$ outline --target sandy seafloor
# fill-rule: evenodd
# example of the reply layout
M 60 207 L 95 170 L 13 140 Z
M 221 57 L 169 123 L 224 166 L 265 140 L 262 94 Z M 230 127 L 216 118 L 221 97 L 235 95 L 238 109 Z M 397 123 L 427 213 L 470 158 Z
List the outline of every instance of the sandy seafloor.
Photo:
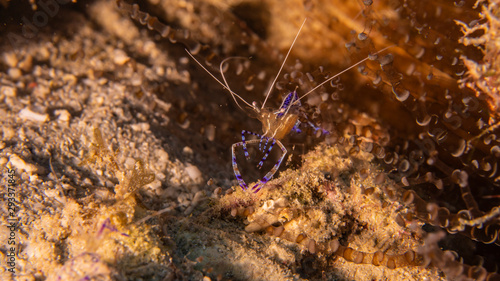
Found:
M 19 224 L 15 232 L 16 250 L 15 275 L 10 274 L 7 264 L 9 229 L 2 226 L 0 234 L 1 280 L 383 280 L 438 280 L 442 278 L 438 271 L 412 267 L 393 269 L 349 262 L 341 258 L 315 257 L 308 248 L 257 232 L 245 231 L 245 220 L 231 215 L 229 211 L 216 209 L 218 200 L 235 184 L 229 154 L 230 144 L 238 140 L 241 128 L 234 123 L 246 124 L 245 114 L 226 104 L 231 102 L 228 96 L 215 97 L 216 89 L 208 97 L 198 98 L 195 93 L 211 91 L 220 85 L 214 84 L 202 89 L 210 78 L 199 74 L 196 79 L 188 70 L 187 59 L 181 48 L 166 50 L 146 31 L 118 12 L 113 1 L 94 1 L 78 9 L 63 8 L 31 38 L 26 38 L 17 26 L 4 26 L 0 48 L 0 156 L 2 199 L 0 208 L 3 226 L 8 220 L 7 189 L 9 175 L 13 176 L 16 202 L 14 215 Z M 143 186 L 135 181 L 149 172 L 154 173 L 154 181 Z M 104 147 L 97 147 L 94 134 L 96 128 L 102 133 Z M 5 38 L 8 33 L 24 39 L 14 44 Z M 163 214 L 143 222 L 142 218 L 164 209 Z M 134 169 L 137 158 L 144 163 L 146 170 Z M 179 107 L 192 114 L 180 118 Z M 324 146 L 315 154 L 326 155 Z M 204 111 L 192 106 L 201 103 Z M 102 157 L 91 158 L 92 152 Z M 134 188 L 134 194 L 124 194 Z M 312 155 L 311 161 L 321 157 Z

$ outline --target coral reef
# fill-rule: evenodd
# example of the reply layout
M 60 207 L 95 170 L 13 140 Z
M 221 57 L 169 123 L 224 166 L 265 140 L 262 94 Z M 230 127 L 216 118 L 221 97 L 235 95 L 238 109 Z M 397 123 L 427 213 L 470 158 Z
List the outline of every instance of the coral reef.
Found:
M 221 280 L 419 280 L 499 280 L 500 195 L 498 99 L 498 1 L 354 1 L 292 0 L 284 10 L 281 1 L 150 0 L 137 2 L 119 0 L 69 3 L 37 7 L 28 1 L 3 1 L 1 33 L 8 39 L 1 44 L 0 89 L 2 134 L 0 158 L 1 168 L 17 171 L 17 278 L 28 280 L 62 279 L 119 280 L 125 279 L 178 280 L 216 279 Z M 186 47 L 216 76 L 223 70 L 231 88 L 249 102 L 261 103 L 304 17 L 307 22 L 267 104 L 278 109 L 282 98 L 295 89 L 301 97 L 330 76 L 368 57 L 367 61 L 317 89 L 303 100 L 303 112 L 310 122 L 330 132 L 320 136 L 310 129 L 282 141 L 292 151 L 279 173 L 256 195 L 236 187 L 230 164 L 230 146 L 239 140 L 241 130 L 259 131 L 261 124 L 236 106 L 232 98 L 187 56 Z M 236 56 L 251 58 L 229 60 L 226 69 L 218 69 L 222 59 Z M 249 166 L 244 175 L 258 179 L 260 171 Z M 2 280 L 14 278 L 2 262 Z M 1 205 L 2 220 L 8 220 L 7 205 Z M 5 261 L 9 248 L 2 243 L 0 254 Z M 6 241 L 10 231 L 2 230 L 1 241 Z M 46 13 L 46 23 L 33 15 Z M 2 185 L 7 187 L 8 179 L 2 175 Z

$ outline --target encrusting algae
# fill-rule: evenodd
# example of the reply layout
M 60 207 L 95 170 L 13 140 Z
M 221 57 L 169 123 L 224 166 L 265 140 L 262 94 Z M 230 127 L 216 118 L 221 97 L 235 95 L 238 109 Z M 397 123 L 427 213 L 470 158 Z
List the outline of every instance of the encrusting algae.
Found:
M 167 217 L 164 223 L 173 225 L 167 227 L 176 234 L 176 241 L 192 260 L 198 259 L 201 267 L 214 273 L 232 271 L 232 278 L 239 280 L 266 280 L 267 275 L 274 280 L 285 280 L 258 267 L 262 258 L 267 258 L 295 279 L 304 274 L 313 280 L 344 277 L 359 280 L 377 280 L 385 278 L 392 280 L 427 278 L 434 280 L 441 280 L 434 268 L 422 269 L 424 258 L 415 252 L 423 245 L 422 223 L 414 222 L 406 226 L 401 216 L 412 208 L 388 198 L 383 191 L 394 184 L 374 162 L 374 156 L 368 152 L 349 153 L 350 145 L 327 146 L 322 144 L 305 156 L 302 168 L 285 170 L 258 193 L 245 192 L 239 187 L 213 201 L 213 206 L 189 222 L 189 230 Z M 244 254 L 234 243 L 250 244 L 253 250 L 246 254 L 253 256 L 257 250 L 259 258 L 246 265 L 240 265 L 237 257 Z M 229 255 L 223 262 L 211 256 L 212 247 L 222 248 Z M 212 245 L 212 234 L 204 234 L 213 227 L 217 236 L 228 237 L 229 241 Z M 296 266 L 300 268 L 297 276 L 289 268 Z M 191 241 L 195 236 L 198 242 Z M 388 268 L 394 272 L 388 273 Z
M 326 257 L 339 256 L 350 262 L 382 265 L 391 268 L 419 264 L 414 251 L 420 244 L 418 229 L 420 225 L 414 225 L 412 230 L 397 223 L 397 216 L 407 208 L 397 202 L 390 201 L 383 191 L 390 184 L 390 180 L 384 178 L 381 170 L 370 162 L 375 158 L 372 154 L 364 152 L 352 155 L 342 146 L 330 147 L 323 145 L 305 156 L 304 164 L 300 169 L 283 171 L 279 178 L 273 181 L 257 196 L 238 190 L 221 198 L 217 207 L 233 216 L 242 216 L 246 218 L 245 232 L 263 233 L 297 244 L 311 253 Z
M 89 154 L 80 164 L 80 166 L 100 167 L 112 171 L 120 182 L 115 187 L 115 203 L 111 205 L 106 205 L 91 203 L 84 208 L 72 200 L 67 201 L 63 218 L 68 229 L 68 233 L 64 240 L 69 254 L 63 266 L 54 266 L 53 272 L 47 272 L 48 276 L 47 280 L 125 280 L 123 270 L 142 263 L 159 263 L 167 261 L 165 250 L 160 241 L 148 225 L 137 226 L 133 224 L 137 216 L 143 216 L 147 211 L 138 204 L 134 196 L 130 196 L 141 187 L 154 181 L 154 174 L 144 168 L 141 160 L 137 160 L 132 170 L 128 171 L 120 167 L 116 159 L 117 152 L 111 152 L 104 141 L 101 132 L 98 128 L 93 128 L 94 137 Z M 57 218 L 53 224 L 57 229 L 57 222 L 62 218 Z M 42 218 L 46 225 L 48 218 Z

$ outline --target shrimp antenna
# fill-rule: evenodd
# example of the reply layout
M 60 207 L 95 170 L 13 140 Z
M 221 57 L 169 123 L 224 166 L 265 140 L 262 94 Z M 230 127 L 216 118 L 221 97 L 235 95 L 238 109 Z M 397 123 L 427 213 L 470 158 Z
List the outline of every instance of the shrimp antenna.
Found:
M 230 57 L 225 59 L 220 63 L 219 68 L 220 73 L 227 88 L 230 92 L 238 107 L 243 110 L 241 107 L 238 103 L 234 96 L 235 95 L 242 99 L 247 105 L 248 103 L 232 91 L 229 86 L 224 74 L 223 67 L 226 62 L 231 59 L 248 59 L 245 57 L 239 56 L 237 57 Z M 254 106 L 251 107 L 255 108 Z
M 261 107 L 261 109 L 263 109 L 267 101 L 269 96 L 272 91 L 275 84 L 282 70 L 291 51 L 302 29 L 307 19 L 308 18 L 305 18 L 290 47 L 287 53 L 279 70 L 274 80 L 270 86 L 269 89 L 268 94 L 267 92 L 266 97 Z
M 189 56 L 203 69 L 224 88 L 229 91 L 236 104 L 239 108 L 243 110 L 243 109 L 238 102 L 236 98 L 238 98 L 242 101 L 248 106 L 252 108 L 254 108 L 254 107 L 240 96 L 231 90 L 227 83 L 225 78 L 223 74 L 222 75 L 224 80 L 225 84 L 223 83 L 218 79 L 208 70 L 188 51 L 190 50 L 185 49 Z M 221 64 L 220 68 L 222 73 L 222 64 L 227 60 L 224 60 Z
M 312 89 L 294 102 L 293 103 L 292 105 L 298 102 L 305 97 L 319 88 L 333 79 L 339 76 L 353 68 L 364 62 L 370 58 L 369 56 L 363 59 L 364 60 L 359 61 L 353 65 L 345 69 L 333 76 L 324 81 Z M 387 47 L 386 47 L 379 51 L 374 54 L 375 55 L 380 53 L 388 49 L 389 48 L 396 46 L 395 44 Z

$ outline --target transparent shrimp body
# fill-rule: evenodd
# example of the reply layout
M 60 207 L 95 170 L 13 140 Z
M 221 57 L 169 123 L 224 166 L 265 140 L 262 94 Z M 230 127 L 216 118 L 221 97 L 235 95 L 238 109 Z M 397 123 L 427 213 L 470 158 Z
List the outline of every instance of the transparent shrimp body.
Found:
M 282 139 L 295 128 L 296 130 L 300 124 L 298 112 L 299 112 L 300 102 L 297 94 L 295 91 L 287 95 L 279 109 L 277 111 L 266 108 L 260 109 L 254 106 L 254 110 L 258 113 L 257 117 L 262 124 L 263 135 L 244 130 L 242 132 L 242 141 L 232 145 L 232 164 L 234 172 L 239 184 L 244 190 L 248 190 L 248 186 L 244 180 L 238 167 L 236 156 L 236 149 L 242 145 L 246 159 L 251 160 L 247 149 L 247 144 L 259 143 L 259 150 L 264 154 L 257 166 L 260 170 L 268 157 L 275 145 L 279 147 L 282 153 L 278 160 L 270 170 L 250 190 L 257 192 L 272 178 L 279 168 L 287 153 L 286 149 L 280 140 Z M 258 139 L 246 140 L 246 135 L 254 135 Z
M 270 109 L 266 108 L 260 111 L 258 118 L 261 122 L 263 127 L 263 136 L 279 140 L 285 137 L 294 127 L 298 126 L 298 111 L 301 105 L 297 94 L 295 91 L 287 95 L 283 102 L 278 111 L 274 111 Z

